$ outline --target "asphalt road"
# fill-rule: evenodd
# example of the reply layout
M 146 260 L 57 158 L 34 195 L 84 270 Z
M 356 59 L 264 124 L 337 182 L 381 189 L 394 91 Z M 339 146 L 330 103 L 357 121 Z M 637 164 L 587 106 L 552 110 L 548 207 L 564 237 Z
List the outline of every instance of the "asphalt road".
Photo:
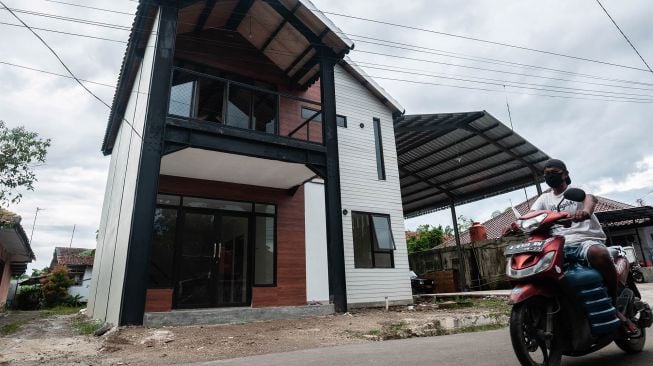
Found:
M 512 350 L 507 329 L 484 332 L 460 334 L 447 336 L 390 341 L 307 350 L 201 363 L 195 365 L 235 366 L 254 365 L 287 366 L 374 365 L 374 366 L 415 365 L 461 366 L 468 365 L 518 365 Z M 627 355 L 613 345 L 593 354 L 579 358 L 563 358 L 563 365 L 578 366 L 585 365 L 590 366 L 601 365 L 653 365 L 653 331 L 651 331 L 644 351 L 636 355 Z M 653 304 L 653 284 L 645 284 L 639 286 L 644 299 Z

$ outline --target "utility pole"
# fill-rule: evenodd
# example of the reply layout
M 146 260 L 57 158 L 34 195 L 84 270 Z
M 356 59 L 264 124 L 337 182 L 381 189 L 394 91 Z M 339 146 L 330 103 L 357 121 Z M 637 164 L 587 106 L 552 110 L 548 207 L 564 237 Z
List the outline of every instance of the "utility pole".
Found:
M 76 227 L 76 225 L 75 223 L 73 229 L 70 242 L 69 247 L 70 249 L 72 246 L 72 244 L 73 240 Z
M 44 210 L 44 209 L 38 207 L 37 206 L 35 215 L 31 232 L 29 242 L 30 246 L 32 243 L 32 241 L 35 225 L 38 215 L 38 212 Z

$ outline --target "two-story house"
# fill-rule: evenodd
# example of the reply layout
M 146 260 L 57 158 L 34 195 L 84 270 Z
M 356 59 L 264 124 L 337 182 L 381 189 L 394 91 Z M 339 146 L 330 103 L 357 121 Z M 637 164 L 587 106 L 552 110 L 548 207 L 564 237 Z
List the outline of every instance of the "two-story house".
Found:
M 412 302 L 392 117 L 402 114 L 404 109 L 346 56 L 354 44 L 308 0 L 245 0 L 161 1 L 147 0 L 139 4 L 119 78 L 102 150 L 111 157 L 88 305 L 89 315 L 113 324 L 140 324 L 157 315 L 185 314 L 230 308 L 245 312 L 249 309 L 307 308 L 321 304 L 343 313 L 350 306 Z

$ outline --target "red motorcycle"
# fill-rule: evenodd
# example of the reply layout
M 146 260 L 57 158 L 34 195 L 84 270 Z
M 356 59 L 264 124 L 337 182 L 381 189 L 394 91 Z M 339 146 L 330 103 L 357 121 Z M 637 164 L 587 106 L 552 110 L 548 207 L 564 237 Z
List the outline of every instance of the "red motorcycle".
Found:
M 563 356 L 582 356 L 598 350 L 614 342 L 627 353 L 638 353 L 643 349 L 646 339 L 646 329 L 653 323 L 653 314 L 649 305 L 643 302 L 630 272 L 628 259 L 617 250 L 611 250 L 619 278 L 619 295 L 615 302 L 609 295 L 601 274 L 588 266 L 578 254 L 578 249 L 571 246 L 565 247 L 565 237 L 551 235 L 553 225 L 571 226 L 572 220 L 568 212 L 561 212 L 557 211 L 535 211 L 522 216 L 513 225 L 513 230 L 528 234 L 528 239 L 522 243 L 509 245 L 504 251 L 507 258 L 507 274 L 514 286 L 509 300 L 513 306 L 510 321 L 510 332 L 513 349 L 521 365 L 559 365 Z M 617 309 L 637 325 L 637 333 L 627 335 L 622 330 L 622 323 L 617 317 Z M 579 189 L 569 188 L 564 195 L 565 199 L 577 202 L 585 201 L 585 192 Z

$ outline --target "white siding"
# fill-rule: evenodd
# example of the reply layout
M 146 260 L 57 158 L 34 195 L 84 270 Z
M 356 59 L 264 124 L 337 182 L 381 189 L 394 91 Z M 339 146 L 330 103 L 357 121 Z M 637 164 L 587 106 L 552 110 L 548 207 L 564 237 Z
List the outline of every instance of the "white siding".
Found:
M 156 31 L 149 38 L 143 61 L 139 67 L 125 113 L 125 119 L 131 122 L 133 130 L 126 122 L 122 122 L 113 150 L 111 160 L 94 263 L 94 268 L 89 297 L 88 310 L 93 317 L 116 325 L 119 323 L 126 264 L 127 251 L 131 227 L 136 185 L 142 145 L 141 138 L 133 131 L 136 130 L 142 137 L 147 107 L 147 97 L 149 93 L 156 38 Z M 155 30 L 158 23 L 158 14 L 155 23 Z
M 338 128 L 340 173 L 342 208 L 348 211 L 359 211 L 386 214 L 390 215 L 393 235 L 397 248 L 394 254 L 394 269 L 355 269 L 354 260 L 351 213 L 343 216 L 343 231 L 348 303 L 357 304 L 383 302 L 387 296 L 390 301 L 412 301 L 405 234 L 393 124 L 392 112 L 376 98 L 362 85 L 341 67 L 337 66 L 335 72 L 337 114 L 347 116 L 347 128 Z M 373 118 L 379 118 L 381 123 L 382 141 L 386 176 L 386 180 L 378 180 L 373 123 Z M 365 127 L 360 127 L 361 122 Z
M 305 229 L 306 263 L 306 290 L 307 302 L 311 301 L 328 302 L 329 298 L 328 268 L 326 230 L 326 221 L 324 187 L 324 183 L 319 183 L 309 182 L 304 185 L 305 199 Z

